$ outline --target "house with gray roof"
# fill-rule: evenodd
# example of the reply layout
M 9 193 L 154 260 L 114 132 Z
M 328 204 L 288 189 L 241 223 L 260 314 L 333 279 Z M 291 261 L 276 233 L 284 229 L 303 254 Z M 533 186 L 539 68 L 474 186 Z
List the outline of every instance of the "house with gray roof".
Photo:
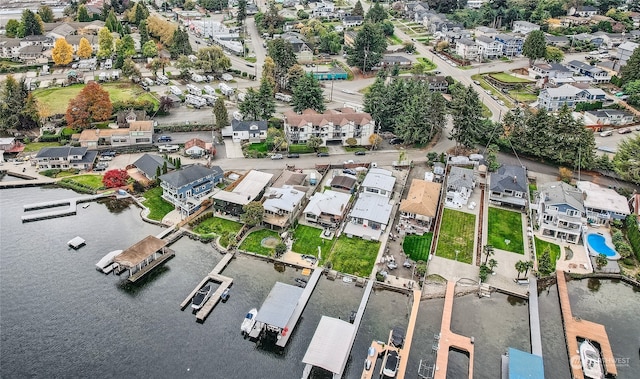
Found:
M 459 206 L 466 205 L 475 187 L 474 170 L 457 166 L 452 166 L 448 175 L 446 183 L 447 192 L 446 193 L 446 204 L 449 205 Z
M 608 73 L 608 72 L 600 68 L 591 65 L 585 62 L 581 62 L 577 60 L 571 60 L 567 65 L 570 69 L 577 73 L 577 74 L 591 77 L 595 83 L 606 83 L 610 82 L 611 78 Z
M 585 112 L 585 124 L 606 125 L 627 125 L 633 123 L 634 119 L 634 115 L 629 112 L 625 110 L 613 109 L 603 109 L 599 110 L 594 110 Z
M 404 67 L 409 66 L 411 66 L 412 61 L 407 58 L 402 56 L 390 55 L 384 55 L 379 65 L 381 67 L 393 66 L 395 65 Z
M 568 9 L 567 13 L 569 16 L 584 17 L 586 18 L 591 17 L 598 14 L 598 10 L 596 7 L 592 6 L 581 6 L 573 7 L 573 6 Z
M 628 41 L 619 45 L 617 51 L 617 57 L 619 60 L 619 66 L 625 66 L 628 60 L 636 49 L 640 46 L 638 43 Z
M 326 190 L 323 192 L 317 192 L 313 194 L 303 212 L 307 222 L 318 224 L 323 227 L 330 227 L 334 228 L 340 225 L 346 213 L 351 196 L 350 194 L 331 190 Z
M 387 198 L 391 197 L 396 180 L 391 171 L 379 168 L 371 168 L 365 177 L 361 185 L 362 191 L 364 193 L 371 193 L 383 196 Z
M 538 191 L 535 198 L 535 202 L 532 206 L 534 209 L 534 217 L 539 228 L 539 233 L 543 236 L 560 239 L 574 244 L 579 242 L 582 228 L 582 218 L 585 212 L 584 208 L 582 191 L 564 182 L 559 181 L 542 184 L 538 187 Z
M 565 84 L 556 88 L 546 88 L 540 91 L 538 98 L 538 108 L 547 110 L 548 111 L 556 111 L 565 105 L 572 109 L 574 108 L 576 104 L 583 102 L 590 102 L 603 101 L 606 99 L 606 95 L 603 90 L 596 88 L 590 88 L 582 89 L 569 84 Z
M 495 40 L 499 42 L 503 45 L 503 55 L 510 57 L 517 56 L 521 55 L 524 42 L 525 38 L 519 35 L 502 34 L 498 34 L 494 36 Z
M 145 154 L 137 159 L 133 164 L 138 170 L 141 173 L 150 180 L 153 180 L 157 178 L 158 168 L 162 169 L 165 163 L 166 163 L 168 170 L 173 170 L 175 169 L 174 165 L 167 161 L 162 157 L 157 155 L 151 154 Z
M 347 175 L 337 175 L 331 179 L 330 185 L 333 190 L 348 193 L 352 193 L 355 191 L 357 180 L 355 177 Z
M 449 84 L 447 81 L 445 76 L 425 76 L 422 80 L 428 83 L 428 90 L 434 92 L 441 92 L 446 93 L 448 90 Z
M 527 34 L 533 31 L 540 30 L 540 25 L 535 24 L 527 21 L 519 20 L 521 21 L 513 21 L 513 26 L 512 31 L 515 33 L 521 33 L 526 35 Z
M 223 170 L 218 166 L 206 167 L 198 164 L 196 165 L 186 166 L 179 170 L 159 176 L 161 187 L 163 190 L 162 198 L 174 205 L 183 217 L 187 217 L 199 209 L 203 200 L 214 191 L 218 183 L 222 182 L 224 174 Z
M 393 206 L 389 201 L 389 197 L 384 197 L 373 193 L 361 193 L 355 203 L 349 215 L 349 221 L 345 224 L 344 233 L 348 236 L 357 236 L 365 239 L 378 240 L 387 227 L 392 212 Z
M 300 208 L 306 192 L 295 189 L 293 186 L 285 186 L 281 187 L 273 187 L 267 188 L 264 194 L 263 201 L 264 212 L 263 221 L 273 229 L 274 227 L 280 229 L 286 228 L 296 217 Z
M 479 50 L 479 48 L 475 41 L 469 38 L 461 38 L 456 41 L 456 54 L 464 59 L 473 60 L 477 59 Z
M 476 43 L 478 47 L 478 54 L 484 59 L 495 59 L 503 55 L 503 44 L 490 37 L 484 35 L 476 36 Z
M 550 79 L 555 78 L 568 78 L 572 77 L 574 73 L 568 68 L 561 64 L 557 63 L 546 63 L 540 62 L 533 65 L 529 71 L 529 76 L 533 78 L 537 77 Z
M 599 186 L 598 184 L 586 181 L 578 181 L 576 184 L 578 188 L 583 194 L 583 201 L 586 219 L 588 223 L 596 225 L 607 225 L 614 220 L 623 220 L 631 213 L 628 201 L 625 197 L 619 194 L 613 189 Z
M 504 205 L 521 208 L 526 208 L 527 204 L 528 188 L 526 168 L 523 166 L 515 166 L 503 165 L 495 172 L 490 174 L 489 183 L 489 201 L 499 205 Z
M 233 119 L 231 123 L 232 135 L 233 142 L 242 142 L 246 141 L 258 143 L 264 141 L 267 137 L 267 132 L 268 126 L 266 120 L 252 121 L 242 121 Z
M 563 35 L 559 36 L 554 35 L 550 34 L 545 34 L 545 38 L 546 44 L 551 46 L 562 47 L 567 46 L 570 44 L 570 40 L 568 37 Z
M 255 170 L 251 170 L 232 184 L 222 191 L 215 193 L 212 197 L 214 201 L 214 208 L 218 211 L 222 213 L 237 217 L 244 213 L 243 207 L 253 201 L 258 201 L 261 199 L 265 189 L 271 185 L 273 178 L 273 174 Z
M 90 151 L 85 147 L 46 147 L 40 150 L 35 157 L 37 164 L 38 170 L 58 169 L 62 170 L 73 169 L 88 170 L 92 168 L 97 155 L 97 151 Z

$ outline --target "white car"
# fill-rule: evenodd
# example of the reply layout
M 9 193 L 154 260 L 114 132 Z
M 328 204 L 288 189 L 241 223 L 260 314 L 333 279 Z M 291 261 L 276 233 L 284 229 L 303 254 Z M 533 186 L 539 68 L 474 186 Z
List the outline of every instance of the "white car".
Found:
M 99 157 L 99 161 L 111 161 L 113 158 L 111 156 L 105 155 Z
M 283 155 L 281 154 L 273 154 L 271 157 L 272 160 L 276 160 L 283 159 Z

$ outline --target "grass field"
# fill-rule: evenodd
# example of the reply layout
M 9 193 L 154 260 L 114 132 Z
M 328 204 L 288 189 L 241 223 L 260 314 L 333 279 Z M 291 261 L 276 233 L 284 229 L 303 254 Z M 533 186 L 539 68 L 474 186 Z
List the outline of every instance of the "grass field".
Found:
M 90 174 L 86 175 L 80 175 L 67 178 L 69 180 L 94 189 L 98 189 L 103 188 L 102 179 L 102 175 L 97 175 Z
M 332 246 L 333 240 L 322 239 L 320 236 L 323 230 L 305 225 L 298 225 L 293 234 L 294 242 L 291 250 L 300 254 L 312 255 L 317 257 L 318 253 L 318 245 L 321 249 L 323 258 L 327 257 Z
M 431 244 L 433 236 L 433 233 L 428 233 L 422 236 L 414 235 L 409 235 L 405 237 L 403 244 L 403 250 L 412 260 L 417 261 L 422 261 L 427 262 L 429 254 Z
M 260 152 L 267 152 L 267 148 L 266 143 L 262 142 L 260 143 L 253 143 L 247 147 L 248 150 L 252 150 Z
M 522 225 L 522 213 L 492 207 L 488 208 L 488 239 L 487 244 L 494 246 L 495 248 L 520 254 L 524 254 L 524 247 Z
M 548 249 L 550 253 L 551 262 L 552 268 L 554 272 L 556 267 L 556 262 L 559 258 L 561 253 L 559 245 L 538 239 L 537 237 L 534 237 L 537 257 L 539 258 L 546 249 Z
M 510 91 L 509 94 L 511 97 L 517 101 L 522 102 L 528 103 L 536 101 L 538 97 L 534 94 L 529 92 L 523 91 Z
M 436 252 L 438 256 L 470 264 L 472 263 L 475 231 L 475 215 L 446 208 L 445 207 L 441 223 Z
M 530 80 L 525 79 L 516 77 L 506 73 L 501 72 L 503 73 L 493 73 L 488 75 L 495 79 L 504 83 L 532 83 L 532 81 Z
M 388 36 L 387 38 L 390 42 L 391 45 L 400 45 L 402 44 L 402 40 L 398 37 L 395 35 L 390 35 L 392 36 Z
M 216 217 L 212 217 L 207 219 L 206 219 L 194 227 L 193 230 L 195 233 L 206 236 L 211 235 L 221 236 L 225 235 L 229 232 L 233 232 L 236 233 L 242 228 L 242 224 L 234 221 L 229 220 Z
M 59 147 L 61 143 L 55 142 L 32 142 L 25 145 L 24 153 L 25 152 L 35 152 L 40 150 L 45 147 Z
M 424 57 L 418 57 L 417 60 L 422 63 L 425 64 L 425 71 L 429 71 L 433 70 L 437 68 L 437 65 L 430 60 Z
M 378 241 L 366 241 L 359 238 L 349 238 L 342 234 L 337 241 L 329 257 L 323 261 L 331 261 L 333 269 L 343 273 L 366 277 L 372 272 L 380 245 Z
M 174 206 L 166 201 L 161 197 L 163 192 L 161 187 L 155 187 L 145 192 L 143 195 L 146 199 L 143 203 L 150 211 L 148 218 L 153 220 L 160 221 L 166 215 L 173 210 L 174 210 Z
M 69 101 L 77 96 L 84 87 L 84 84 L 71 85 L 73 86 L 42 89 L 32 91 L 38 102 L 43 105 L 53 114 L 65 114 Z M 101 86 L 109 93 L 111 102 L 131 100 L 131 99 L 152 101 L 157 107 L 158 103 L 151 95 L 132 83 L 106 83 Z
M 262 246 L 261 242 L 265 238 L 271 237 L 280 240 L 279 234 L 277 232 L 267 229 L 263 229 L 251 233 L 244 239 L 242 243 L 239 247 L 239 249 L 246 251 L 255 253 L 261 255 L 269 256 L 273 255 L 274 248 L 269 248 Z

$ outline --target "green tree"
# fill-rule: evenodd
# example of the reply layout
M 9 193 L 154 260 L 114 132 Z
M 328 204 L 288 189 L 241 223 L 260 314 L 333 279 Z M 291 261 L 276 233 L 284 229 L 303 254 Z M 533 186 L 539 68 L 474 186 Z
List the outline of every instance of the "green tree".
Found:
M 50 23 L 54 22 L 55 17 L 53 12 L 49 6 L 43 5 L 38 8 L 37 14 L 41 17 L 42 22 L 46 23 Z
M 598 269 L 602 269 L 604 267 L 608 264 L 608 260 L 605 254 L 599 254 L 596 258 L 596 265 Z
M 545 57 L 546 53 L 546 43 L 545 39 L 544 32 L 540 30 L 536 30 L 529 33 L 523 45 L 522 54 L 529 59 L 529 66 L 531 67 L 536 60 Z
M 520 260 L 515 263 L 515 268 L 518 273 L 518 274 L 517 278 L 520 279 L 522 273 L 523 273 L 528 270 L 526 261 L 525 261 Z
M 21 26 L 20 22 L 14 19 L 10 19 L 9 21 L 8 19 L 6 26 L 5 25 L 6 36 L 10 38 L 12 38 L 17 37 L 20 31 L 21 27 Z
M 140 70 L 138 68 L 135 63 L 131 58 L 128 58 L 124 60 L 122 68 L 122 75 L 129 78 L 136 77 L 140 78 L 141 76 Z
M 264 215 L 264 208 L 262 204 L 258 201 L 253 201 L 243 206 L 243 212 L 240 216 L 240 220 L 245 224 L 251 227 L 255 226 L 261 223 L 263 219 Z
M 541 254 L 539 258 L 538 259 L 538 271 L 544 275 L 549 275 L 552 271 L 553 273 L 553 264 L 551 261 L 550 251 L 547 247 Z
M 2 86 L 2 90 L 0 98 L 0 130 L 17 129 L 20 121 L 19 116 L 19 112 L 22 108 L 26 94 L 22 86 L 23 83 L 16 81 L 12 75 L 8 75 Z
M 383 54 L 386 49 L 387 45 L 386 39 L 380 26 L 372 23 L 365 23 L 360 30 L 357 35 L 354 42 L 354 47 L 347 47 L 347 61 L 350 66 L 354 66 L 359 68 L 364 72 L 369 71 L 381 61 Z
M 120 35 L 124 34 L 122 25 L 118 20 L 114 12 L 113 7 L 109 12 L 107 17 L 105 20 L 105 27 L 111 32 L 116 32 L 120 34 Z
M 627 83 L 635 81 L 640 79 L 640 49 L 636 48 L 628 60 L 626 65 L 621 68 L 621 76 L 620 85 L 623 86 Z
M 275 90 L 277 92 L 281 92 L 287 85 L 286 81 L 287 77 L 287 73 L 290 68 L 297 63 L 297 60 L 291 43 L 283 39 L 279 38 L 269 41 L 268 46 L 268 56 L 272 58 L 275 64 L 274 72 L 276 85 Z
M 483 264 L 480 266 L 479 273 L 479 278 L 481 283 L 487 282 L 486 281 L 487 279 L 490 272 L 490 271 L 489 267 L 485 264 Z
M 295 64 L 291 66 L 287 72 L 286 77 L 287 86 L 286 89 L 290 91 L 293 91 L 299 79 L 303 78 L 306 74 L 305 70 L 299 64 Z M 266 64 L 266 59 L 265 62 Z
M 485 245 L 483 248 L 483 252 L 485 255 L 484 265 L 485 263 L 486 265 L 488 261 L 491 256 L 495 255 L 494 247 L 491 245 Z
M 153 58 L 157 56 L 158 55 L 158 51 L 156 43 L 152 40 L 148 40 L 147 42 L 142 45 L 142 52 L 143 56 L 149 58 Z
M 276 87 L 275 70 L 275 64 L 272 58 L 268 56 L 265 59 L 262 69 L 262 74 L 261 81 L 266 80 L 268 80 L 273 88 L 274 88 L 274 91 Z
M 260 117 L 264 120 L 268 120 L 272 117 L 276 110 L 274 95 L 275 95 L 274 88 L 271 83 L 268 79 L 262 79 L 258 94 L 261 110 Z
M 494 270 L 498 265 L 498 261 L 494 259 L 490 259 L 488 263 L 487 264 L 491 272 L 494 272 Z
M 144 5 L 140 3 L 136 3 L 133 13 L 134 15 L 133 23 L 137 25 L 139 25 L 142 21 L 147 19 L 149 17 L 149 13 L 148 9 Z
M 325 111 L 324 96 L 318 80 L 311 74 L 308 74 L 297 80 L 296 85 L 293 91 L 292 101 L 293 109 L 294 111 L 299 113 L 307 109 L 312 109 L 319 113 L 323 113 Z
M 355 4 L 353 9 L 351 13 L 354 16 L 364 16 L 364 12 L 362 4 L 360 0 L 358 0 Z
M 23 37 L 33 35 L 42 35 L 43 31 L 43 25 L 40 17 L 29 9 L 25 9 L 22 14 L 21 26 L 19 32 L 19 36 Z
M 564 53 L 559 48 L 552 46 L 546 46 L 545 59 L 548 62 L 561 63 L 564 59 Z
M 325 32 L 320 33 L 319 39 L 318 50 L 323 53 L 336 54 L 340 52 L 342 48 L 343 39 L 339 33 L 335 32 Z
M 317 151 L 320 146 L 322 145 L 323 141 L 320 137 L 312 136 L 307 139 L 306 146 L 310 149 L 314 149 L 312 150 Z
M 380 2 L 375 2 L 374 4 L 369 10 L 366 15 L 365 19 L 374 23 L 379 23 L 385 20 L 388 16 L 387 12 L 385 11 Z
M 237 17 L 237 21 L 239 25 L 242 25 L 247 16 L 246 11 L 247 1 L 245 0 L 239 0 L 238 3 L 238 9 L 236 17 Z
M 426 144 L 440 131 L 445 122 L 445 100 L 439 92 L 433 92 L 429 91 L 427 83 L 423 82 L 416 83 L 412 81 L 408 88 L 408 97 L 404 104 L 403 109 L 396 122 L 394 133 L 408 143 Z
M 271 35 L 275 33 L 276 31 L 281 29 L 285 22 L 283 17 L 279 15 L 278 10 L 274 1 L 269 2 L 267 11 L 263 14 L 259 23 L 258 21 L 258 17 L 256 17 L 256 23 L 260 25 L 262 29 Z
M 640 134 L 632 138 L 628 138 L 624 139 L 619 143 L 617 151 L 613 159 L 613 165 L 615 168 L 615 172 L 623 179 L 640 185 Z
M 225 55 L 222 49 L 218 46 L 212 46 L 214 47 L 201 48 L 196 54 L 197 59 L 195 63 L 195 67 L 200 69 L 206 73 L 221 73 L 227 71 L 231 66 L 230 58 Z
M 143 45 L 150 40 L 149 32 L 148 31 L 147 24 L 146 20 L 142 20 L 139 25 L 138 27 L 138 31 L 140 35 L 140 41 L 142 45 Z
M 106 58 L 112 56 L 114 44 L 112 35 L 108 28 L 104 27 L 99 30 L 98 36 L 98 41 L 99 48 L 97 54 L 98 58 Z
M 135 44 L 133 38 L 129 35 L 125 35 L 116 41 L 116 51 L 119 57 L 122 57 L 123 60 L 129 57 L 134 56 L 136 52 L 135 49 Z
M 180 55 L 177 60 L 176 64 L 175 65 L 180 71 L 179 77 L 186 80 L 186 79 L 190 78 L 191 74 L 191 69 L 193 68 L 194 64 L 188 57 L 184 55 Z
M 283 254 L 287 252 L 287 248 L 288 249 L 286 244 L 282 242 L 280 242 L 274 247 L 275 256 L 278 257 L 282 256 Z
M 482 107 L 477 93 L 471 86 L 467 87 L 458 84 L 454 84 L 451 88 L 452 98 L 450 105 L 453 122 L 453 128 L 450 138 L 456 141 L 457 145 L 469 149 L 474 147 L 481 141 L 485 135 L 484 124 L 482 118 Z
M 261 116 L 261 110 L 260 97 L 257 91 L 256 92 L 253 88 L 249 88 L 246 93 L 243 101 L 239 103 L 238 107 L 240 112 L 243 116 L 243 120 L 262 120 Z
M 218 97 L 214 103 L 213 112 L 215 119 L 215 129 L 220 130 L 228 125 L 229 125 L 228 114 L 224 103 L 224 99 L 222 97 Z
M 169 47 L 169 51 L 173 58 L 179 57 L 181 55 L 190 55 L 193 53 L 192 49 L 187 32 L 180 28 L 178 28 L 174 31 L 171 45 Z
M 92 21 L 92 17 L 90 16 L 86 7 L 83 3 L 78 8 L 77 17 L 77 21 L 82 22 L 87 22 Z

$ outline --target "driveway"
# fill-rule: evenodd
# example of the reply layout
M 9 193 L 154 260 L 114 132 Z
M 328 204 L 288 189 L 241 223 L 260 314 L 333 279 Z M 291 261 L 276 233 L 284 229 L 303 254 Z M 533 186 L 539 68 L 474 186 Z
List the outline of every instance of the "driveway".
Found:
M 232 159 L 237 158 L 244 158 L 244 156 L 242 152 L 242 148 L 240 143 L 236 143 L 231 140 L 233 139 L 227 138 L 225 141 L 226 158 Z

